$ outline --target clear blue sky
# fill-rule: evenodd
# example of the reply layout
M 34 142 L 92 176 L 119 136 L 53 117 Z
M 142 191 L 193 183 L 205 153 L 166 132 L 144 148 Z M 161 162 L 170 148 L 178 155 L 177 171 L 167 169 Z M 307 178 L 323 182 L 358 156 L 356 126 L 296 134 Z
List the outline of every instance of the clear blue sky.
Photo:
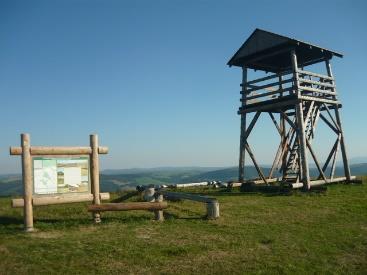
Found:
M 366 136 L 367 100 L 366 83 L 367 39 L 366 35 L 367 17 L 367 2 L 363 1 L 143 1 L 4 1 L 0 2 L 0 88 L 1 98 L 0 121 L 0 173 L 20 172 L 20 157 L 9 156 L 8 146 L 19 145 L 21 132 L 30 132 L 33 145 L 88 145 L 89 133 L 98 133 L 102 144 L 110 147 L 110 154 L 102 157 L 102 168 L 118 168 L 172 166 L 228 166 L 237 164 L 239 141 L 239 117 L 236 113 L 239 106 L 241 69 L 225 66 L 228 60 L 255 28 L 261 28 L 303 40 L 344 53 L 345 58 L 332 60 L 340 98 L 343 103 L 342 116 L 350 157 L 367 156 Z M 265 115 L 250 141 L 261 163 L 269 163 L 275 150 L 277 134 Z M 320 137 L 319 154 L 323 157 L 333 141 Z

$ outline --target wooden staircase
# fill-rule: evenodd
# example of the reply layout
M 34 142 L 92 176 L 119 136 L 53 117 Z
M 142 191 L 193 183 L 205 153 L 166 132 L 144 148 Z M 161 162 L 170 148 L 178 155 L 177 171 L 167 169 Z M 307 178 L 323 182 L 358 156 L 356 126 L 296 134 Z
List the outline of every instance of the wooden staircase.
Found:
M 300 178 L 299 145 L 299 138 L 298 134 L 294 131 L 290 138 L 289 143 L 290 144 L 288 152 L 286 152 L 287 156 L 286 160 L 287 159 L 284 171 L 282 171 L 283 175 L 283 181 L 291 183 L 299 182 Z M 311 143 L 314 137 L 314 132 L 320 113 L 320 105 L 316 102 L 311 101 L 304 103 L 303 111 L 306 139 Z

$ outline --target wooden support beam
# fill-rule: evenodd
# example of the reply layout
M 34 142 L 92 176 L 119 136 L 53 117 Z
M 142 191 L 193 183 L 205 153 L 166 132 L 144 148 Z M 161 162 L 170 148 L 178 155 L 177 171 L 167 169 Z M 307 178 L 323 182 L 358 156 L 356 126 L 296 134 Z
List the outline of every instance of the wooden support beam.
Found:
M 267 104 L 255 106 L 247 105 L 246 108 L 240 108 L 238 112 L 238 114 L 241 114 L 255 112 L 259 111 L 262 112 L 266 111 L 270 111 L 274 112 L 275 110 L 279 110 L 285 107 L 296 104 L 300 100 L 293 98 L 290 99 L 270 104 Z
M 335 92 L 324 90 L 319 89 L 315 88 L 307 87 L 303 86 L 299 86 L 299 89 L 303 91 L 306 91 L 319 93 L 329 95 L 336 95 Z
M 332 88 L 336 87 L 332 84 L 316 81 L 311 80 L 302 78 L 300 78 L 300 82 L 302 86 L 302 83 L 306 83 L 316 85 L 322 86 L 330 88 Z
M 321 79 L 334 80 L 334 78 L 333 77 L 320 74 L 319 74 L 312 72 L 298 69 L 297 72 L 302 75 L 308 75 L 321 78 Z
M 57 147 L 35 146 L 31 146 L 30 149 L 30 154 L 33 155 L 88 155 L 92 154 L 92 148 L 90 147 Z M 10 147 L 10 155 L 22 155 L 22 147 Z M 104 147 L 100 146 L 99 148 L 98 146 L 98 153 L 101 154 L 107 154 L 108 152 L 108 147 Z
M 247 82 L 247 84 L 254 84 L 260 82 L 261 82 L 275 78 L 279 76 L 280 75 L 282 76 L 287 75 L 293 72 L 289 71 L 284 71 L 284 72 L 276 74 L 274 74 L 264 77 L 252 80 Z
M 279 112 L 283 115 L 284 118 L 293 129 L 297 132 L 298 132 L 297 127 L 294 122 L 290 119 L 286 113 L 282 111 Z
M 254 154 L 253 154 L 251 149 L 248 143 L 246 141 L 245 146 L 245 147 L 249 155 L 252 160 L 255 167 L 259 175 L 262 179 L 264 182 L 265 183 L 268 185 L 267 179 L 265 177 L 255 158 Z
M 168 207 L 168 206 L 167 202 L 128 202 L 124 203 L 112 203 L 98 204 L 100 205 L 93 204 L 88 206 L 88 211 L 93 213 L 97 212 L 110 211 L 120 211 L 141 210 L 162 210 Z
M 65 204 L 69 203 L 86 202 L 92 202 L 93 200 L 93 194 L 75 194 L 69 195 L 53 195 L 34 197 L 32 199 L 32 205 L 35 206 L 41 206 L 57 204 Z M 15 208 L 24 207 L 24 201 L 23 197 L 18 199 L 12 199 L 11 204 L 12 207 Z M 109 200 L 110 198 L 110 194 L 108 193 L 100 193 L 100 199 L 103 200 Z
M 337 124 L 340 131 L 340 143 L 344 167 L 344 171 L 345 175 L 349 182 L 351 179 L 351 174 L 349 165 L 349 161 L 347 155 L 347 151 L 345 141 L 344 134 L 342 129 L 341 120 L 338 108 L 333 109 L 335 110 L 336 124 Z M 328 59 L 327 61 L 326 59 L 325 63 L 327 71 L 329 77 L 333 79 L 332 84 L 334 84 L 334 81 L 332 73 L 331 65 Z M 334 90 L 336 92 L 335 87 Z
M 247 140 L 247 139 L 251 133 L 258 119 L 261 114 L 261 112 L 256 112 L 253 118 L 244 134 L 244 139 Z
M 286 92 L 292 91 L 293 89 L 293 87 L 289 87 L 284 89 L 271 91 L 265 93 L 261 93 L 254 95 L 248 95 L 246 99 L 248 100 L 252 100 L 258 98 L 266 97 L 272 95 L 278 94 L 282 94 L 282 95 Z M 242 102 L 242 99 L 241 100 Z
M 297 123 L 298 127 L 296 127 L 299 147 L 299 151 L 300 173 L 305 188 L 310 189 L 310 179 L 308 166 L 307 153 L 306 146 L 307 148 L 306 141 L 305 130 L 303 114 L 303 105 L 301 101 L 300 103 L 296 104 L 296 111 Z M 291 56 L 292 66 L 294 77 L 294 85 L 296 94 L 300 99 L 300 93 L 299 73 L 297 61 L 296 51 L 293 49 L 291 52 Z
M 324 115 L 320 113 L 320 117 L 329 127 L 331 129 L 337 134 L 339 135 L 340 131 L 335 128 L 327 119 Z
M 335 99 L 335 100 L 330 99 L 326 99 L 318 97 L 312 96 L 308 96 L 300 95 L 299 98 L 300 99 L 311 101 L 314 101 L 319 102 L 332 104 L 337 105 L 335 104 L 340 104 L 340 102 Z
M 322 169 L 323 172 L 325 172 L 333 155 L 335 150 L 339 143 L 340 137 L 340 136 L 339 134 L 328 156 L 326 160 Z M 318 176 L 321 177 L 321 175 Z
M 325 181 L 326 183 L 326 177 L 320 165 L 316 155 L 313 150 L 311 146 L 311 144 L 308 139 L 306 139 L 307 145 L 308 148 L 311 154 L 311 155 L 313 158 L 318 170 L 322 177 Z
M 268 112 L 269 115 L 273 123 L 277 129 L 279 134 L 280 134 L 281 137 L 282 133 L 282 132 L 274 116 L 271 112 Z
M 270 87 L 276 86 L 280 84 L 284 84 L 289 83 L 293 81 L 292 77 L 291 79 L 282 80 L 281 82 L 277 81 L 278 82 L 269 83 L 259 86 L 258 86 L 255 88 L 250 89 L 245 92 L 250 93 L 251 93 L 251 92 L 263 89 Z
M 335 171 L 336 164 L 337 154 L 338 156 L 339 143 L 338 143 L 334 151 L 334 154 L 331 168 L 330 173 L 330 178 L 333 179 Z
M 328 104 L 323 103 L 323 105 L 329 116 L 334 126 L 338 131 L 339 132 L 341 131 L 338 124 L 334 119 L 327 105 Z
M 240 145 L 238 173 L 238 180 L 243 182 L 244 178 L 245 158 L 245 152 L 246 154 L 245 147 L 245 142 L 247 138 L 245 137 L 246 133 L 246 118 L 247 114 L 245 113 L 241 113 L 240 138 Z M 246 87 L 247 79 L 247 74 L 248 70 L 247 67 L 243 67 L 242 70 L 242 107 L 246 106 L 246 96 L 247 85 Z

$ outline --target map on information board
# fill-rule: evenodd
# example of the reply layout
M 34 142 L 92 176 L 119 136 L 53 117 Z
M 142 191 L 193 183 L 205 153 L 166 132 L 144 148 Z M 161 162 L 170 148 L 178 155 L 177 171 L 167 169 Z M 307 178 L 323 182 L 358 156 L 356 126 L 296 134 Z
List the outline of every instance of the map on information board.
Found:
M 64 193 L 87 192 L 89 191 L 89 157 L 64 157 L 60 158 L 56 157 L 33 157 L 33 164 L 34 188 L 34 194 L 53 194 Z

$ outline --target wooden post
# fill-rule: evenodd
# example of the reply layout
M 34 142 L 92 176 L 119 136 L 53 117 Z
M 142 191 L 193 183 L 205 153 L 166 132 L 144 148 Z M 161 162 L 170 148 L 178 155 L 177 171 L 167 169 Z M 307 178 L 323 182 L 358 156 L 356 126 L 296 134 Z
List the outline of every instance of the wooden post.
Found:
M 22 160 L 22 174 L 23 178 L 24 198 L 24 229 L 26 232 L 30 232 L 34 231 L 33 224 L 33 213 L 32 196 L 33 190 L 32 185 L 32 161 L 30 151 L 30 134 L 21 134 Z
M 99 174 L 99 165 L 98 144 L 98 135 L 94 134 L 95 135 L 90 135 L 90 146 L 92 149 L 92 153 L 90 157 L 91 158 L 90 162 L 91 162 L 91 182 L 93 197 L 93 204 L 98 205 L 100 204 L 100 195 Z M 98 212 L 93 212 L 94 222 L 96 223 L 100 223 L 101 221 L 100 213 Z
M 308 165 L 307 154 L 307 149 L 304 120 L 303 113 L 303 106 L 302 101 L 298 103 L 297 102 L 296 107 L 297 127 L 299 147 L 299 158 L 301 174 L 303 184 L 305 189 L 310 189 L 310 181 Z M 294 78 L 294 85 L 295 93 L 300 96 L 298 71 L 297 58 L 295 50 L 292 50 L 291 53 L 292 66 Z
M 164 221 L 164 219 L 163 210 L 156 210 L 154 211 L 155 215 L 155 220 L 160 221 Z M 163 196 L 162 194 L 158 194 L 156 199 L 155 201 L 159 203 L 163 202 Z
M 347 156 L 345 141 L 344 136 L 342 129 L 341 120 L 339 112 L 339 107 L 336 103 L 334 110 L 335 110 L 335 115 L 337 124 L 339 128 L 340 134 L 340 144 L 343 161 L 345 175 L 348 181 L 352 180 L 351 179 L 351 175 L 350 171 L 349 162 Z M 332 72 L 331 65 L 329 61 L 330 60 L 325 60 L 326 67 L 327 71 L 329 77 L 333 77 Z M 330 83 L 335 86 L 334 80 Z M 336 92 L 335 88 L 332 88 L 333 92 L 337 93 Z
M 246 150 L 245 149 L 245 144 L 247 139 L 245 138 L 246 126 L 246 113 L 241 113 L 241 125 L 240 144 L 239 165 L 239 175 L 238 179 L 240 183 L 244 181 L 245 157 Z M 243 109 L 246 105 L 246 100 L 247 94 L 246 96 L 247 84 L 247 68 L 243 66 L 242 71 L 242 100 L 241 98 L 242 103 L 242 107 Z
M 217 201 L 207 202 L 207 219 L 216 219 L 220 217 L 219 208 L 219 202 Z
M 285 121 L 284 117 L 282 113 L 280 113 L 280 121 L 281 139 L 281 147 L 284 148 L 287 146 L 286 134 L 286 130 Z M 286 165 L 287 159 L 287 155 L 285 154 L 282 155 L 281 166 L 281 170 L 283 174 L 283 177 L 285 174 Z M 283 90 L 283 86 L 282 84 L 283 78 L 281 74 L 279 74 L 279 90 Z M 281 97 L 283 96 L 283 92 L 281 92 Z

